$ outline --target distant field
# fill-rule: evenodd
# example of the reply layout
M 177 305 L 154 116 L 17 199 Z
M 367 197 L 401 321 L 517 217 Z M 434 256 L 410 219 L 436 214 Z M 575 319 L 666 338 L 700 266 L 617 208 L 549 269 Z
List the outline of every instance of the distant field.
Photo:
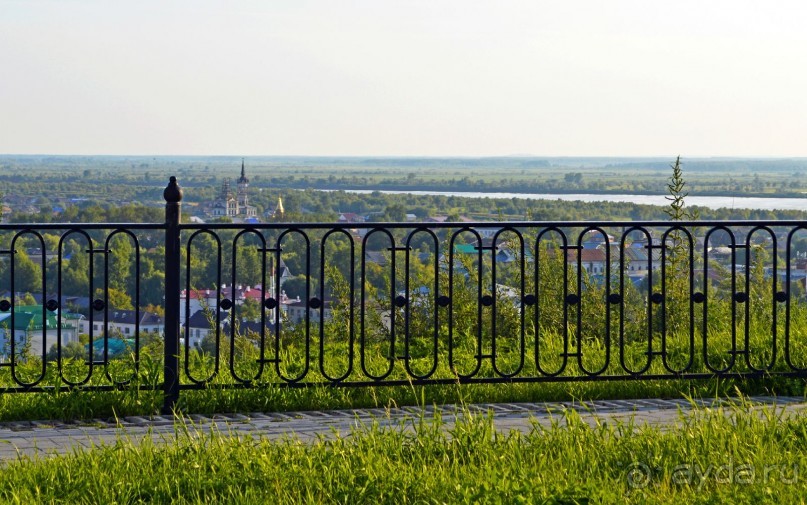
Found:
M 541 158 L 537 157 L 451 158 L 272 157 L 245 157 L 247 173 L 253 187 L 316 188 L 342 189 L 355 188 L 400 189 L 443 189 L 520 192 L 564 192 L 665 193 L 673 158 Z M 11 183 L 31 182 L 34 175 L 38 180 L 67 181 L 106 184 L 111 183 L 150 187 L 165 183 L 169 175 L 176 175 L 184 186 L 208 186 L 221 182 L 224 177 L 238 178 L 242 158 L 233 156 L 210 157 L 88 156 L 22 156 L 0 155 L 0 181 Z M 702 195 L 713 194 L 741 196 L 802 196 L 807 189 L 807 159 L 731 159 L 721 158 L 691 159 L 683 158 L 683 165 L 690 192 Z

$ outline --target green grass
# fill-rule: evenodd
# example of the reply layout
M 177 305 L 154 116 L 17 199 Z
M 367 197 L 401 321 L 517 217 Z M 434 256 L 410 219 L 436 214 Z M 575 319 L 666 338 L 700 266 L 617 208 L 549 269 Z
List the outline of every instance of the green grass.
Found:
M 491 418 L 467 414 L 453 426 L 440 419 L 411 421 L 398 427 L 365 426 L 344 437 L 307 443 L 289 439 L 274 441 L 224 433 L 201 434 L 192 427 L 178 430 L 168 444 L 135 443 L 124 438 L 115 444 L 56 458 L 10 461 L 0 475 L 0 501 L 7 503 L 564 503 L 804 503 L 807 474 L 807 418 L 783 418 L 780 411 L 769 409 L 760 414 L 749 413 L 741 406 L 730 412 L 697 409 L 691 416 L 681 416 L 679 427 L 668 428 L 606 423 L 590 426 L 573 411 L 548 428 L 537 425 L 527 434 L 496 432 Z
M 677 398 L 688 397 L 703 398 L 732 396 L 739 393 L 750 395 L 804 396 L 806 381 L 799 379 L 767 378 L 748 380 L 643 380 L 597 382 L 442 385 L 399 387 L 383 387 L 373 386 L 360 388 L 314 387 L 299 389 L 282 388 L 270 385 L 247 389 L 211 389 L 182 392 L 178 407 L 182 412 L 208 414 L 219 412 L 264 412 L 302 410 L 318 410 L 415 405 L 420 403 L 439 404 L 501 402 L 530 402 L 580 400 L 645 398 Z M 134 389 L 118 391 L 93 391 L 76 389 L 47 393 L 0 394 L 0 421 L 56 419 L 69 420 L 157 414 L 163 403 L 161 391 L 141 391 Z
M 687 380 L 676 379 L 591 382 L 574 380 L 584 375 L 574 357 L 568 359 L 561 375 L 567 382 L 382 387 L 370 385 L 359 388 L 320 387 L 284 388 L 274 385 L 279 382 L 273 363 L 266 366 L 253 389 L 229 388 L 229 350 L 222 355 L 218 375 L 206 390 L 182 390 L 178 407 L 184 413 L 242 412 L 334 409 L 453 403 L 516 402 L 641 398 L 713 397 L 734 395 L 736 391 L 746 395 L 805 396 L 805 380 L 771 376 L 759 379 Z M 135 374 L 131 360 L 123 359 L 111 361 L 107 370 L 114 379 L 134 378 L 132 387 L 114 391 L 96 391 L 59 387 L 60 379 L 54 362 L 49 363 L 41 385 L 59 388 L 50 393 L 0 393 L 0 421 L 43 419 L 90 419 L 155 414 L 162 408 L 162 348 L 148 348 L 142 351 L 139 371 Z M 351 380 L 362 380 L 359 343 L 354 341 L 354 355 L 351 362 L 345 337 L 326 340 L 326 371 L 336 377 L 352 366 Z M 288 377 L 297 377 L 305 370 L 306 348 L 303 336 L 290 335 L 280 338 L 281 372 Z M 548 373 L 560 370 L 563 366 L 563 340 L 560 335 L 545 332 L 540 335 L 540 364 Z M 603 365 L 607 345 L 599 338 L 581 338 L 579 349 L 570 335 L 568 352 L 582 352 L 584 367 L 595 371 Z M 800 310 L 791 314 L 791 359 L 796 366 L 807 365 L 807 346 L 801 345 L 807 326 L 807 311 Z M 258 350 L 248 339 L 238 337 L 233 367 L 241 377 L 256 377 Z M 476 338 L 456 332 L 453 351 L 456 369 L 467 374 L 475 369 Z M 724 326 L 710 331 L 708 353 L 711 364 L 722 367 L 728 364 L 731 335 Z M 430 338 L 415 333 L 410 342 L 411 367 L 418 374 L 432 369 Z M 390 365 L 388 344 L 378 338 L 365 343 L 366 369 L 379 375 Z M 519 367 L 519 339 L 499 336 L 496 345 L 499 369 L 507 373 Z M 647 341 L 637 337 L 624 341 L 624 363 L 632 370 L 642 370 L 647 360 Z M 667 357 L 672 368 L 685 368 L 689 355 L 688 336 L 672 335 L 667 340 Z M 762 365 L 770 359 L 770 344 L 764 327 L 752 328 L 750 344 L 753 362 Z M 447 336 L 440 334 L 434 378 L 453 380 L 455 376 L 448 362 Z M 312 334 L 308 357 L 310 364 L 305 382 L 326 382 L 319 368 L 319 337 Z M 197 379 L 214 375 L 213 358 L 193 352 L 188 366 Z M 520 377 L 541 377 L 536 367 L 534 334 L 525 338 L 525 361 Z M 610 360 L 604 375 L 625 375 L 620 366 L 620 341 L 615 337 L 610 340 Z M 19 364 L 15 372 L 26 380 L 35 380 L 41 372 L 41 363 L 33 359 Z M 64 375 L 78 381 L 88 373 L 83 360 L 64 360 Z M 705 372 L 701 334 L 696 334 L 692 372 Z M 407 380 L 403 359 L 396 359 L 389 379 Z M 490 359 L 483 359 L 477 377 L 495 376 Z M 661 358 L 657 355 L 646 373 L 666 374 Z M 90 381 L 92 385 L 110 384 L 99 366 Z M 13 386 L 8 366 L 0 370 L 0 386 Z M 274 341 L 266 341 L 266 356 L 274 357 Z M 787 370 L 780 350 L 775 369 Z M 486 334 L 482 352 L 490 353 L 492 343 Z M 735 371 L 748 371 L 739 355 Z M 183 356 L 182 381 L 187 384 Z M 659 349 L 659 337 L 655 336 L 654 349 Z M 394 355 L 403 354 L 400 343 Z M 776 335 L 780 348 L 784 337 Z M 139 384 L 155 390 L 140 390 Z
M 400 387 L 367 386 L 359 388 L 320 387 L 282 388 L 270 383 L 277 380 L 271 368 L 265 371 L 264 383 L 252 389 L 219 388 L 227 383 L 227 366 L 223 361 L 221 373 L 209 389 L 182 391 L 178 407 L 184 413 L 195 413 L 315 410 L 413 405 L 423 402 L 430 404 L 498 402 L 516 402 L 640 398 L 665 398 L 730 396 L 739 392 L 746 395 L 769 394 L 783 396 L 804 396 L 805 380 L 776 377 L 741 380 L 633 380 L 598 382 L 577 382 L 570 376 L 570 382 L 414 386 Z M 93 419 L 158 413 L 163 403 L 161 390 L 141 390 L 134 387 L 116 391 L 96 391 L 62 388 L 46 393 L 0 393 L 0 421 L 44 419 Z M 145 358 L 134 384 L 158 386 L 162 379 L 158 361 Z M 304 357 L 297 345 L 292 342 L 284 344 L 283 357 L 287 375 L 295 375 Z M 638 370 L 646 358 L 644 344 L 637 342 L 626 345 L 626 362 Z M 560 343 L 555 339 L 553 345 L 543 347 L 546 370 L 556 370 L 560 365 Z M 463 341 L 463 348 L 454 351 L 458 362 L 470 369 L 468 357 L 474 354 L 474 346 Z M 441 349 L 436 377 L 452 378 L 445 351 Z M 602 346 L 596 341 L 584 341 L 583 353 L 587 356 L 602 356 Z M 335 369 L 342 370 L 348 365 L 345 353 L 331 352 L 329 360 Z M 323 381 L 316 368 L 318 345 L 312 345 L 312 368 L 306 380 Z M 386 366 L 388 362 L 381 352 L 369 350 L 370 367 Z M 244 377 L 254 368 L 253 356 L 245 356 L 238 364 Z M 508 369 L 517 358 L 517 354 L 502 351 L 501 367 Z M 51 366 L 42 385 L 57 385 L 60 381 Z M 406 379 L 402 362 L 396 361 L 392 379 Z M 527 359 L 523 376 L 538 375 L 532 360 Z M 617 355 L 613 353 L 608 373 L 619 373 Z M 661 360 L 655 359 L 649 373 L 664 373 Z M 725 347 L 715 343 L 714 363 L 719 363 Z M 492 376 L 490 361 L 486 360 L 478 376 Z M 10 384 L 7 368 L 0 372 L 0 383 Z M 581 375 L 575 363 L 570 361 L 568 374 Z M 801 345 L 794 357 L 799 364 L 805 359 Z M 705 371 L 697 353 L 698 360 L 693 367 L 693 371 Z M 103 374 L 96 372 L 93 383 L 103 383 Z M 413 367 L 420 361 L 430 362 L 430 357 L 414 358 Z M 205 376 L 203 364 L 195 364 L 200 376 Z M 671 347 L 671 359 L 675 358 L 676 347 Z M 597 367 L 597 359 L 591 359 L 591 368 Z M 358 365 L 354 360 L 354 368 L 358 373 Z M 528 353 L 532 345 L 529 341 L 527 347 Z

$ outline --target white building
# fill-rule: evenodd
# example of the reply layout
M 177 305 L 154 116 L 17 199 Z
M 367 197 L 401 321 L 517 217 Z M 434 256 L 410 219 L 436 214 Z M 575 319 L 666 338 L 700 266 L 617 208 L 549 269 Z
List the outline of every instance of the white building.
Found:
M 110 309 L 108 315 L 109 319 L 105 325 L 103 312 L 94 313 L 91 319 L 85 319 L 81 321 L 82 333 L 89 334 L 91 329 L 94 337 L 104 335 L 107 328 L 110 336 L 121 336 L 125 338 L 134 338 L 138 331 L 142 333 L 157 333 L 161 335 L 164 333 L 164 318 L 151 312 L 130 310 Z

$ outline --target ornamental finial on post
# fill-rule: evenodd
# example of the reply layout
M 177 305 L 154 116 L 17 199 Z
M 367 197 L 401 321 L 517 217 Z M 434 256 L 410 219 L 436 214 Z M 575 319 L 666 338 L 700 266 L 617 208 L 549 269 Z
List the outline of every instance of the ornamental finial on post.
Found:
M 167 203 L 179 203 L 183 197 L 183 193 L 181 188 L 178 184 L 175 176 L 171 176 L 169 180 L 169 184 L 165 189 L 163 195 L 164 198 Z

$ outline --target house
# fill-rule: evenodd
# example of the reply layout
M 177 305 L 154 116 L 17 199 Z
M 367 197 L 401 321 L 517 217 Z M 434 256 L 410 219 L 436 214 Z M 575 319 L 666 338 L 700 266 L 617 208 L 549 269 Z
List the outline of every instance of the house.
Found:
M 182 290 L 180 294 L 180 325 L 185 325 L 188 314 L 193 315 L 208 308 L 215 310 L 218 306 L 218 292 L 214 289 L 198 289 L 188 291 Z
M 579 263 L 582 269 L 589 274 L 600 274 L 605 273 L 605 268 L 608 261 L 606 257 L 606 251 L 603 249 L 589 249 L 583 248 L 578 251 L 571 249 L 566 249 L 567 261 L 570 265 L 575 266 Z
M 212 333 L 215 333 L 215 318 L 212 322 L 209 318 L 210 315 L 216 316 L 208 311 L 202 310 L 196 310 L 183 326 L 183 330 L 181 334 L 181 344 L 185 344 L 185 337 L 187 336 L 188 342 L 191 348 L 200 347 L 203 339 Z M 219 324 L 223 325 L 229 316 L 229 312 L 221 312 L 219 315 Z
M 321 320 L 327 321 L 332 318 L 332 304 L 330 299 L 325 299 L 320 309 L 308 308 L 308 302 L 298 298 L 295 300 L 288 299 L 285 303 L 281 304 L 281 309 L 286 313 L 288 320 L 293 323 L 300 323 L 305 321 L 306 317 L 310 314 L 310 321 L 315 324 Z
M 604 235 L 596 230 L 591 230 L 585 234 L 582 238 L 581 244 L 584 249 L 595 249 L 603 247 L 606 243 L 610 244 L 614 242 L 614 237 L 611 235 Z
M 661 254 L 660 250 L 656 249 L 651 253 L 647 251 L 649 250 L 630 247 L 624 248 L 625 268 L 626 272 L 630 275 L 645 275 L 650 271 L 648 267 L 654 267 L 660 264 L 660 258 Z
M 184 325 L 189 314 L 192 315 L 201 310 L 215 310 L 219 308 L 219 294 L 215 288 L 208 289 L 196 289 L 189 292 L 185 290 L 180 291 L 180 325 Z M 269 298 L 277 298 L 274 294 L 275 285 L 271 278 L 269 284 L 264 291 L 261 285 L 251 286 L 238 285 L 234 287 L 223 284 L 220 291 L 221 300 L 228 299 L 237 305 L 242 305 L 248 298 L 260 303 Z M 291 273 L 282 260 L 278 274 L 281 290 L 285 281 L 292 277 Z
M 495 257 L 497 263 L 508 263 L 516 260 L 515 254 L 507 247 L 502 242 L 496 246 Z M 476 242 L 472 244 L 456 244 L 454 247 L 454 254 L 478 255 L 480 250 Z M 493 245 L 492 239 L 488 238 L 483 238 L 481 252 L 484 259 L 487 260 L 490 256 Z
M 341 224 L 356 223 L 363 223 L 367 220 L 364 217 L 357 214 L 347 212 L 349 213 L 339 213 L 337 220 L 337 222 Z
M 241 320 L 236 326 L 238 333 L 243 336 L 250 334 L 250 336 L 261 336 L 261 320 L 255 321 Z M 265 332 L 264 335 L 267 336 L 276 334 L 276 329 L 273 323 L 267 318 L 264 323 Z M 223 336 L 229 339 L 231 332 L 230 320 L 228 318 L 227 321 L 223 323 L 222 336 Z
M 59 307 L 65 308 L 71 311 L 79 311 L 87 314 L 91 303 L 90 297 L 82 296 L 62 295 L 59 301 Z M 38 304 L 44 304 L 47 302 L 41 293 L 33 293 L 32 296 Z M 25 296 L 22 294 L 17 294 L 18 297 Z M 0 296 L 4 296 L 1 293 Z
M 215 331 L 215 316 L 209 307 L 195 310 L 187 321 L 182 323 L 182 344 L 186 335 L 191 348 L 200 346 L 203 339 Z M 253 299 L 260 302 L 263 295 L 259 286 L 252 288 L 248 287 L 244 290 L 236 290 L 241 304 L 248 299 Z M 220 311 L 218 323 L 223 329 L 228 328 L 234 309 L 236 318 L 240 318 L 240 313 L 234 308 L 226 311 Z M 279 300 L 279 308 L 284 314 L 290 302 L 299 302 L 299 298 L 292 300 L 282 290 Z M 276 316 L 274 309 L 263 309 L 267 327 L 274 324 Z M 259 323 L 244 320 L 239 323 L 246 328 L 259 333 Z M 213 321 L 209 318 L 213 314 Z
M 390 252 L 377 251 L 365 250 L 365 262 L 369 264 L 377 264 L 381 266 L 386 266 L 389 262 Z
M 108 327 L 109 336 L 119 334 L 126 338 L 133 338 L 138 332 L 143 333 L 148 332 L 162 334 L 164 333 L 164 321 L 162 316 L 146 311 L 142 311 L 115 309 L 110 308 L 108 312 L 108 319 L 105 324 L 103 312 L 92 315 L 90 319 L 85 319 L 81 321 L 82 333 L 88 334 L 92 331 L 93 336 L 103 335 Z
M 28 305 L 26 306 L 15 306 L 12 311 L 0 312 L 0 354 L 5 355 L 10 354 L 11 335 L 13 335 L 15 351 L 19 351 L 24 347 L 29 346 L 32 355 L 41 355 L 57 342 L 59 335 L 63 346 L 72 341 L 78 341 L 78 333 L 82 316 L 66 312 L 61 314 L 44 309 L 42 305 Z

